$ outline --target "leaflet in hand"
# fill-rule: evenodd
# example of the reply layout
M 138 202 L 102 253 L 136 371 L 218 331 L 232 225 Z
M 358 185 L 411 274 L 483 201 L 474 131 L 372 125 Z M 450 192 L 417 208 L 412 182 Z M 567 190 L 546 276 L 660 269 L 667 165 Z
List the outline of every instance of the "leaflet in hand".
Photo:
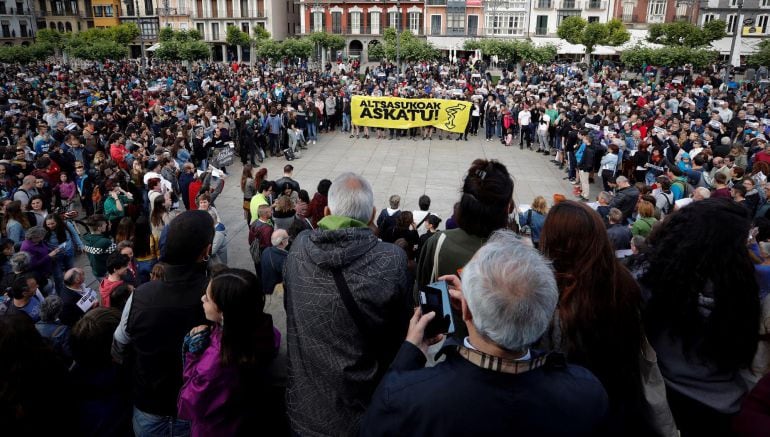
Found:
M 77 303 L 78 306 L 84 313 L 88 311 L 93 307 L 93 303 L 98 299 L 97 295 L 95 291 L 91 289 L 86 289 L 81 298 Z

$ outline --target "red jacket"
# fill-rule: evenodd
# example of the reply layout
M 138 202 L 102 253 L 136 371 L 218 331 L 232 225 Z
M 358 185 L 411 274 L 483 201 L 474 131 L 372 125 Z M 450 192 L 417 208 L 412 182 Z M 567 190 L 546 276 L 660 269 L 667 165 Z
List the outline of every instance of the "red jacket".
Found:
M 127 170 L 127 164 L 125 158 L 125 156 L 128 152 L 124 144 L 119 143 L 117 144 L 110 144 L 110 156 L 112 160 L 116 162 L 121 169 Z

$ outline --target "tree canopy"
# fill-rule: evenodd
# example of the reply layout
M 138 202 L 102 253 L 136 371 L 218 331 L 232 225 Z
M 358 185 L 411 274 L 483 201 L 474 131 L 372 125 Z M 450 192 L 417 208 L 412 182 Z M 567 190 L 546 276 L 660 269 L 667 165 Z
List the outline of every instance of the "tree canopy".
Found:
M 706 46 L 713 41 L 722 38 L 726 36 L 726 23 L 721 20 L 712 20 L 704 25 L 703 27 L 697 26 L 685 21 L 681 21 L 669 23 L 651 24 L 647 39 L 648 41 L 668 46 L 683 46 L 693 48 L 697 48 Z
M 617 19 L 613 19 L 606 23 L 592 22 L 588 22 L 583 18 L 579 16 L 572 16 L 564 19 L 557 29 L 557 35 L 572 44 L 581 44 L 585 46 L 585 51 L 588 58 L 597 45 L 617 46 L 626 43 L 630 38 L 630 34 L 621 21 Z
M 550 62 L 557 56 L 557 48 L 553 45 L 537 46 L 530 41 L 522 40 L 480 39 L 478 40 L 467 40 L 464 45 L 464 50 L 475 50 L 480 49 L 484 55 L 496 56 L 506 62 L 512 62 L 527 61 L 542 64 Z
M 684 46 L 673 46 L 661 48 L 655 48 L 637 46 L 623 52 L 621 56 L 621 60 L 626 66 L 633 67 L 640 67 L 644 65 L 651 65 L 672 67 L 690 64 L 697 68 L 703 68 L 715 62 L 718 57 L 718 52 L 711 50 L 700 48 L 695 48 Z
M 208 59 L 210 55 L 210 48 L 208 44 L 203 41 L 200 33 L 196 30 L 182 30 L 176 31 L 170 28 L 164 28 L 159 35 L 160 45 L 155 52 L 155 57 L 165 60 L 178 61 L 193 61 L 197 60 Z
M 387 59 L 395 62 L 400 56 L 400 59 L 408 62 L 423 61 L 431 61 L 440 58 L 440 52 L 433 45 L 422 39 L 415 37 L 411 32 L 407 30 L 400 33 L 400 43 L 399 40 L 399 34 L 394 28 L 386 28 L 383 36 L 384 42 L 369 48 L 369 59 Z
M 233 25 L 229 25 L 231 26 L 227 26 L 226 33 L 226 41 L 228 45 L 233 46 L 249 46 L 251 41 L 248 34 L 237 27 Z
M 763 66 L 770 67 L 770 40 L 766 39 L 758 45 L 759 50 L 755 53 L 750 56 L 747 61 L 748 65 L 755 66 Z
M 65 34 L 62 38 L 65 52 L 72 57 L 89 60 L 102 61 L 109 59 L 121 59 L 129 55 L 128 45 L 140 35 L 140 30 L 135 24 L 129 23 L 107 28 L 93 28 L 77 33 Z M 51 35 L 44 35 L 45 39 L 54 41 L 58 38 Z
M 277 61 L 286 58 L 294 59 L 298 58 L 303 59 L 309 58 L 313 52 L 313 42 L 308 39 L 289 38 L 281 42 L 269 39 L 262 41 L 257 48 L 257 55 L 261 58 Z

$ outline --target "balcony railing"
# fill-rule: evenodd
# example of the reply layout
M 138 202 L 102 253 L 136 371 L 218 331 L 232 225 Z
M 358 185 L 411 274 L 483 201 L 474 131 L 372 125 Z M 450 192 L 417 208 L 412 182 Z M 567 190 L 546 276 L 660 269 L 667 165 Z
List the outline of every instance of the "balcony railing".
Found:
M 309 26 L 303 30 L 303 34 L 309 34 L 320 31 L 325 31 L 330 33 L 346 35 L 383 35 L 386 28 L 385 26 L 355 26 L 350 25 L 346 26 L 321 28 Z M 412 28 L 406 27 L 402 30 L 409 30 L 414 35 L 421 36 L 425 36 L 425 30 L 422 25 L 417 28 Z
M 586 10 L 602 10 L 607 8 L 607 2 L 605 1 L 594 1 L 590 0 L 586 2 L 585 7 Z
M 209 19 L 216 19 L 214 20 L 233 18 L 231 19 L 246 18 L 251 18 L 262 19 L 266 18 L 264 11 L 252 10 L 242 10 L 240 16 L 237 16 L 236 12 L 237 11 L 233 10 L 233 16 L 228 16 L 225 10 L 225 14 L 216 14 L 208 13 L 208 14 L 190 9 L 189 16 L 194 19 L 204 20 Z M 158 9 L 162 11 L 163 7 Z M 178 15 L 188 15 L 188 14 L 180 14 Z
M 581 9 L 582 4 L 580 1 L 576 0 L 561 0 L 558 4 L 558 5 L 557 9 L 566 10 L 577 10 Z
M 59 11 L 37 10 L 36 9 L 35 14 L 38 17 L 53 17 L 74 16 L 78 16 L 81 14 L 78 12 L 74 12 L 69 10 Z M 10 13 L 13 14 L 13 12 Z
M 426 0 L 426 6 L 446 6 L 447 2 L 447 0 Z
M 650 14 L 647 18 L 647 22 L 650 23 L 663 23 L 665 20 L 665 15 L 654 15 Z
M 188 8 L 180 8 L 174 7 L 172 8 L 168 8 L 168 11 L 166 11 L 166 8 L 156 8 L 156 15 L 161 16 L 187 16 L 191 14 L 191 10 Z
M 550 0 L 538 0 L 533 4 L 534 9 L 551 9 L 553 6 L 553 2 Z
M 547 35 L 548 34 L 548 30 L 547 27 L 536 27 L 535 30 L 535 34 L 539 36 Z

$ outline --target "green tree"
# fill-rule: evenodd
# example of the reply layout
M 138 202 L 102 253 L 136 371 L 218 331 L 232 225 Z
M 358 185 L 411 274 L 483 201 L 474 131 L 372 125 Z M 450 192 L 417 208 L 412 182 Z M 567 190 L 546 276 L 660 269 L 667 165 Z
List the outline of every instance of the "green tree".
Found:
M 280 43 L 276 41 L 271 39 L 262 42 L 257 49 L 257 53 L 259 57 L 264 59 L 268 59 L 274 62 L 281 60 L 284 56 L 283 47 Z
M 382 60 L 386 59 L 385 49 L 384 44 L 375 44 L 369 46 L 368 51 L 368 56 L 370 60 L 382 61 Z
M 164 42 L 171 41 L 175 36 L 175 32 L 172 27 L 167 26 L 165 26 L 160 29 L 158 37 L 159 41 L 160 42 Z
M 128 23 L 103 29 L 107 38 L 119 44 L 128 45 L 141 35 L 139 27 L 133 23 Z
M 714 40 L 723 38 L 726 34 L 725 30 L 726 22 L 719 20 L 714 20 L 701 27 L 697 26 L 685 21 L 681 21 L 670 23 L 651 24 L 648 35 L 647 40 L 651 42 L 668 46 L 684 46 L 692 48 L 696 48 L 706 46 Z
M 232 25 L 227 27 L 226 32 L 226 41 L 228 45 L 233 46 L 248 46 L 250 43 L 249 37 L 247 33 L 242 31 L 237 27 Z
M 586 61 L 590 66 L 590 55 L 596 46 L 600 45 L 617 46 L 627 42 L 630 38 L 630 34 L 620 20 L 614 19 L 606 23 L 592 22 L 591 24 L 581 17 L 577 16 L 572 16 L 564 19 L 557 29 L 557 35 L 572 44 L 581 44 L 585 46 Z
M 468 40 L 464 45 L 464 50 L 481 50 L 483 55 L 496 56 L 502 61 L 506 63 L 516 63 L 522 61 L 527 61 L 540 64 L 551 62 L 556 57 L 557 51 L 556 47 L 552 45 L 547 45 L 540 47 L 534 45 L 531 41 L 515 40 L 481 39 L 483 40 Z
M 171 61 L 194 61 L 210 58 L 210 46 L 199 38 L 201 34 L 195 30 L 186 31 L 182 30 L 178 31 L 171 30 L 170 34 L 165 35 L 154 55 L 159 59 Z
M 100 41 L 95 41 L 85 44 L 71 45 L 68 49 L 68 53 L 72 56 L 76 58 L 95 61 L 103 61 L 109 59 L 115 60 L 125 58 L 129 53 L 128 46 L 117 42 L 109 40 L 102 40 Z
M 292 58 L 306 59 L 311 57 L 313 52 L 313 43 L 306 39 L 290 38 L 280 43 L 282 47 L 282 52 L 285 57 Z
M 750 56 L 747 61 L 748 64 L 754 66 L 763 66 L 770 67 L 770 40 L 766 39 L 760 43 L 758 47 L 759 50 Z
M 680 45 L 660 48 L 653 48 L 637 46 L 623 52 L 621 56 L 621 60 L 626 66 L 639 68 L 644 65 L 666 66 L 671 67 L 691 64 L 698 69 L 710 65 L 719 57 L 716 51 L 700 48 L 694 48 Z

